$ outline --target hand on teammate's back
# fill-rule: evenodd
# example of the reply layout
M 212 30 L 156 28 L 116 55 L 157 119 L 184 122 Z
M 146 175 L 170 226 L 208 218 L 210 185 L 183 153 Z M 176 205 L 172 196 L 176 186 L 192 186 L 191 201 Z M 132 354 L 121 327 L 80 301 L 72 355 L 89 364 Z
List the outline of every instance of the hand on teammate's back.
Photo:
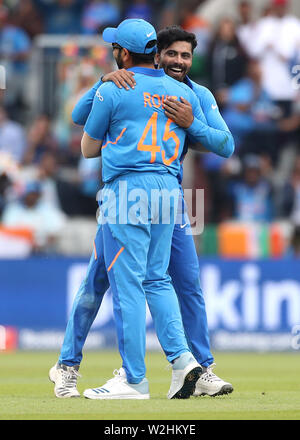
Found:
M 124 88 L 128 91 L 130 87 L 134 89 L 136 83 L 133 77 L 134 77 L 134 72 L 129 71 L 125 69 L 119 69 L 119 70 L 112 72 L 111 72 L 107 74 L 102 77 L 102 82 L 106 82 L 110 81 L 114 82 L 115 85 L 120 88 Z
M 167 97 L 164 102 L 165 113 L 167 117 L 171 119 L 178 125 L 183 128 L 188 128 L 192 123 L 194 118 L 191 104 L 182 97 L 180 102 L 171 97 Z M 124 88 L 128 90 L 135 87 L 136 83 L 134 79 L 134 72 L 129 71 L 125 69 L 119 69 L 119 70 L 111 72 L 107 74 L 102 77 L 102 82 L 106 82 L 111 81 L 119 88 Z

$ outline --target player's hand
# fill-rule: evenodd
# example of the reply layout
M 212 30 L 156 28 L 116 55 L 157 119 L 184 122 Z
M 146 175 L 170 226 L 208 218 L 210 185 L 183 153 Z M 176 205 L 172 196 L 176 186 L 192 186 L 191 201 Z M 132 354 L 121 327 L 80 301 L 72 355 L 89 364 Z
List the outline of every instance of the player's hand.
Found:
M 125 69 L 122 69 L 115 71 L 107 74 L 102 77 L 102 82 L 106 82 L 111 81 L 119 88 L 125 88 L 127 91 L 131 87 L 133 90 L 136 84 L 136 83 L 134 79 L 134 72 L 128 71 Z
M 183 128 L 188 128 L 192 124 L 194 119 L 192 107 L 188 101 L 181 96 L 180 101 L 168 96 L 164 101 L 163 106 L 165 110 L 165 115 L 173 121 L 179 126 Z

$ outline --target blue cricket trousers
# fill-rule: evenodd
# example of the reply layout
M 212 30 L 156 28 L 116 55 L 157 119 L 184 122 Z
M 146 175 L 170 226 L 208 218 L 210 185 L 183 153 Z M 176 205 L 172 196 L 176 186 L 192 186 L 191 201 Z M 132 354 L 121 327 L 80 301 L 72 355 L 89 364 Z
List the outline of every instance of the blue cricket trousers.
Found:
M 189 347 L 197 361 L 203 366 L 207 367 L 213 363 L 214 359 L 210 349 L 207 319 L 204 299 L 199 279 L 199 263 L 192 235 L 186 234 L 186 230 L 190 227 L 187 215 L 182 215 L 179 219 L 173 230 L 171 253 L 168 270 L 179 301 L 185 333 Z M 67 325 L 65 336 L 60 355 L 59 362 L 69 365 L 76 365 L 81 363 L 84 343 L 102 302 L 103 296 L 110 286 L 104 260 L 103 227 L 99 224 L 95 239 L 94 248 L 90 260 L 86 276 L 82 282 L 75 298 L 70 316 Z M 187 223 L 185 228 L 180 227 Z
M 138 383 L 145 377 L 146 371 L 145 363 L 146 345 L 146 299 L 152 316 L 159 341 L 169 361 L 176 359 L 183 353 L 190 351 L 185 337 L 178 300 L 168 272 L 173 232 L 178 203 L 179 191 L 177 178 L 167 172 L 162 174 L 156 173 L 131 172 L 106 184 L 102 193 L 101 210 L 103 223 L 103 243 L 105 264 L 109 281 L 113 294 L 113 306 L 117 332 L 119 351 L 122 358 L 122 364 L 129 383 Z

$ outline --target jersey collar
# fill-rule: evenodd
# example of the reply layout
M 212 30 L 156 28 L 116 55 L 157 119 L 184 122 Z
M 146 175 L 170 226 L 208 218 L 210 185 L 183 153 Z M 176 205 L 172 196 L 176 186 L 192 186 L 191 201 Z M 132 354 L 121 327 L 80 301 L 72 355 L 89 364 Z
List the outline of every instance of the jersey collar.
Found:
M 148 68 L 136 66 L 128 69 L 126 70 L 130 71 L 143 74 L 145 75 L 157 77 L 165 76 L 165 73 L 163 69 L 158 69 Z
M 187 85 L 192 89 L 193 89 L 193 85 L 189 77 L 187 76 L 185 77 L 183 82 Z

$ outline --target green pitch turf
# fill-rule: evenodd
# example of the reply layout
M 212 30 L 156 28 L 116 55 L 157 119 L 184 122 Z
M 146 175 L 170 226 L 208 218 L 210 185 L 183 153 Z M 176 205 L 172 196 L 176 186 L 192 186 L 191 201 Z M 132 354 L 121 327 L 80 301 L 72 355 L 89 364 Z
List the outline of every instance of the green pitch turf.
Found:
M 212 398 L 207 396 L 182 400 L 167 400 L 166 395 L 170 384 L 171 370 L 166 368 L 167 363 L 161 353 L 148 353 L 146 358 L 147 374 L 150 384 L 151 400 L 99 401 L 88 400 L 82 397 L 75 399 L 56 399 L 53 392 L 53 385 L 48 378 L 48 370 L 56 361 L 58 353 L 40 352 L 18 352 L 14 353 L 0 353 L 0 420 L 155 420 L 256 420 L 300 420 L 300 383 L 299 379 L 300 367 L 300 359 L 299 352 L 270 354 L 225 353 L 215 353 L 216 366 L 215 373 L 232 383 L 235 391 L 230 395 Z M 86 352 L 80 370 L 82 376 L 79 380 L 78 388 L 81 393 L 86 388 L 103 385 L 106 380 L 112 377 L 112 371 L 121 365 L 119 355 L 113 352 Z

